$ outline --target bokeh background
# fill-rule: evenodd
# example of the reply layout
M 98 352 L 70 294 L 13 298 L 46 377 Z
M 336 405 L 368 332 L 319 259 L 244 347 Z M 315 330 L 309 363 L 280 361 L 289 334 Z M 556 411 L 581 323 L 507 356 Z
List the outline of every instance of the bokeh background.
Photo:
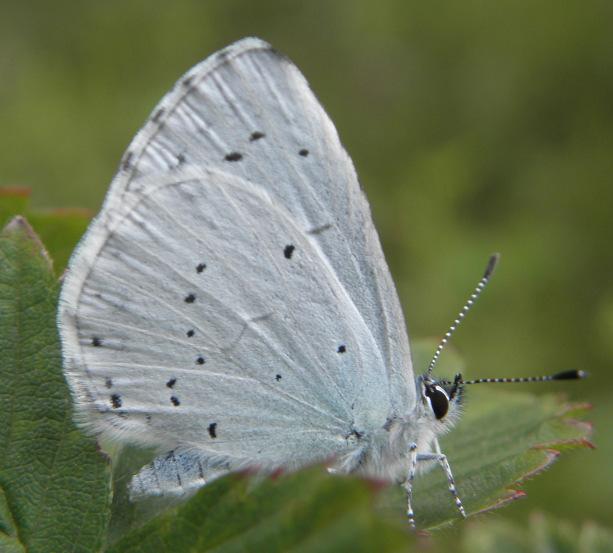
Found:
M 595 451 L 580 450 L 562 458 L 553 468 L 525 486 L 530 497 L 495 515 L 526 521 L 534 508 L 574 521 L 594 520 L 613 528 L 613 400 L 613 253 L 613 2 L 602 0 L 567 1 L 370 1 L 192 0 L 18 1 L 0 0 L 0 186 L 31 186 L 33 203 L 40 207 L 85 207 L 97 210 L 125 147 L 157 102 L 183 72 L 210 53 L 245 35 L 261 36 L 299 65 L 337 126 L 367 193 L 413 336 L 441 335 L 478 279 L 490 252 L 501 251 L 503 260 L 489 290 L 453 340 L 468 364 L 470 377 L 539 374 L 575 367 L 590 371 L 592 378 L 584 382 L 533 385 L 534 393 L 565 390 L 571 399 L 593 403 Z

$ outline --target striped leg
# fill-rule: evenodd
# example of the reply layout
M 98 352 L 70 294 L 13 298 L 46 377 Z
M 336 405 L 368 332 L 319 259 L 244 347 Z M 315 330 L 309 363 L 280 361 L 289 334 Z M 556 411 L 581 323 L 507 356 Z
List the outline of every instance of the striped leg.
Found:
M 411 528 L 415 530 L 415 521 L 414 512 L 412 506 L 412 491 L 418 458 L 417 449 L 417 445 L 413 442 L 409 448 L 409 472 L 407 480 L 403 484 L 407 494 L 407 515 Z
M 407 514 L 410 526 L 415 530 L 415 518 L 412 506 L 412 492 L 417 463 L 420 462 L 434 461 L 440 464 L 446 475 L 448 482 L 448 488 L 454 498 L 455 504 L 462 517 L 466 518 L 466 512 L 456 490 L 454 478 L 446 456 L 441 451 L 437 439 L 434 443 L 435 452 L 429 453 L 417 453 L 417 447 L 415 443 L 411 444 L 409 448 L 409 473 L 407 479 L 403 485 L 407 493 Z
M 418 461 L 435 461 L 439 463 L 447 476 L 449 490 L 454 498 L 455 504 L 462 517 L 466 518 L 467 516 L 461 500 L 457 492 L 453 475 L 446 456 L 442 453 L 437 438 L 434 442 L 435 453 L 422 454 L 418 455 Z

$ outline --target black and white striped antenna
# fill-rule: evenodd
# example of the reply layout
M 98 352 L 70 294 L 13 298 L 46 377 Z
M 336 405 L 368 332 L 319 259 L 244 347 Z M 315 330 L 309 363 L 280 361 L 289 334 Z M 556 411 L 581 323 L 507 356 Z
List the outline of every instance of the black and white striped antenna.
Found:
M 496 253 L 490 256 L 485 272 L 472 293 L 460 311 L 458 315 L 439 343 L 429 364 L 425 376 L 430 377 L 433 369 L 437 362 L 441 353 L 451 337 L 463 320 L 483 291 L 488 283 L 499 260 L 500 254 Z
M 551 375 L 525 377 L 499 378 L 481 378 L 470 380 L 461 380 L 460 384 L 497 383 L 523 383 L 544 382 L 558 380 L 573 380 L 586 378 L 589 374 L 582 370 L 571 369 L 571 370 L 564 371 Z
M 505 377 L 483 378 L 468 380 L 463 379 L 461 374 L 457 374 L 453 382 L 446 380 L 439 381 L 439 383 L 450 387 L 449 395 L 450 399 L 454 398 L 458 392 L 464 385 L 468 385 L 484 383 L 525 383 L 546 382 L 564 380 L 577 380 L 586 378 L 590 375 L 586 371 L 574 369 L 563 371 L 550 375 L 522 377 Z

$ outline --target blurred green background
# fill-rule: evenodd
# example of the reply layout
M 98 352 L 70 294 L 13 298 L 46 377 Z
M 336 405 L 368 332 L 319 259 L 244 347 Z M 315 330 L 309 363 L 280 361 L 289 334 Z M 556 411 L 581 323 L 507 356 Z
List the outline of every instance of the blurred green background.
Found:
M 609 1 L 401 1 L 203 1 L 111 0 L 92 2 L 0 1 L 0 185 L 32 187 L 32 202 L 38 207 L 86 207 L 97 211 L 125 147 L 158 101 L 183 72 L 210 53 L 247 34 L 263 37 L 296 62 L 335 122 L 368 195 L 413 336 L 441 335 L 478 279 L 491 252 L 501 251 L 503 260 L 489 290 L 454 339 L 473 377 L 540 374 L 575 367 L 592 372 L 588 382 L 531 386 L 534 393 L 565 389 L 571 398 L 592 403 L 597 451 L 577 450 L 526 487 L 530 497 L 496 514 L 524 521 L 536 507 L 559 517 L 580 521 L 592 519 L 613 527 L 611 362 L 613 358 L 613 258 L 611 254 L 613 190 L 613 4 Z

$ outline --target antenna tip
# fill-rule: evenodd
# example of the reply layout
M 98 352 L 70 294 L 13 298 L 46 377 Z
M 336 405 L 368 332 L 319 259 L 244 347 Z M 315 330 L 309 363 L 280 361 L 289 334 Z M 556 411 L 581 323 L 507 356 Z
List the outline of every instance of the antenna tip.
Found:
M 500 255 L 499 253 L 495 253 L 490 256 L 486 269 L 484 273 L 484 278 L 488 278 L 491 276 L 495 269 L 500 259 Z
M 586 371 L 573 369 L 573 370 L 564 371 L 556 374 L 552 375 L 552 380 L 561 380 L 584 379 L 589 375 Z

